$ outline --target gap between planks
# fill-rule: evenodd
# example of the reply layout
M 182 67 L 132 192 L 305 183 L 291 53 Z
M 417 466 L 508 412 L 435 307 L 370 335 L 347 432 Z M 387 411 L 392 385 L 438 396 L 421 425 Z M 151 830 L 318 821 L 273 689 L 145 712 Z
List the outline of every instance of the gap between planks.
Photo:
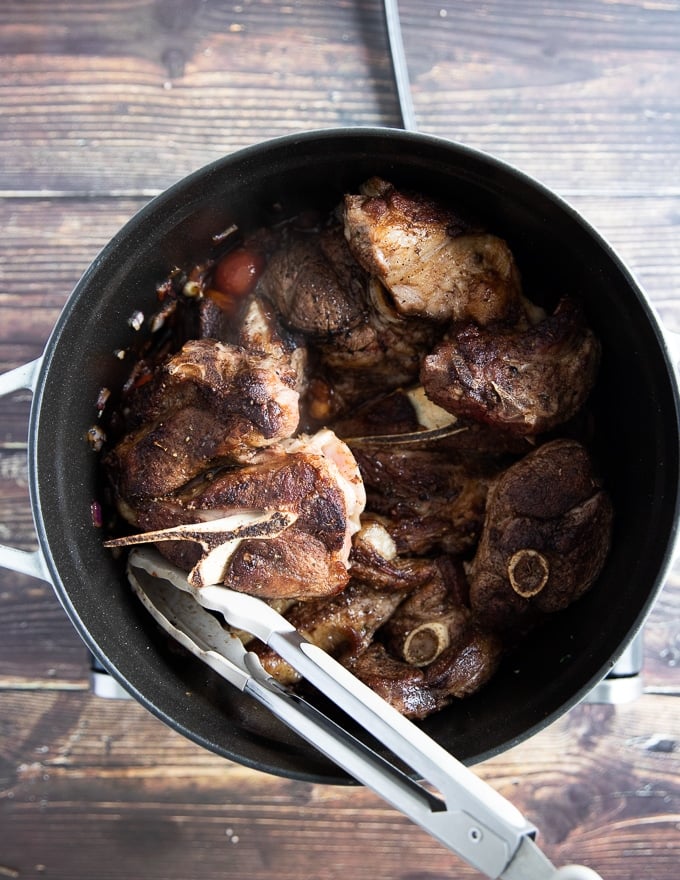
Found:
M 27 678 L 4 676 L 0 676 L 0 693 L 4 692 L 45 691 L 59 692 L 63 691 L 74 692 L 86 692 L 91 691 L 91 682 L 87 679 L 70 681 L 56 680 L 48 678 Z

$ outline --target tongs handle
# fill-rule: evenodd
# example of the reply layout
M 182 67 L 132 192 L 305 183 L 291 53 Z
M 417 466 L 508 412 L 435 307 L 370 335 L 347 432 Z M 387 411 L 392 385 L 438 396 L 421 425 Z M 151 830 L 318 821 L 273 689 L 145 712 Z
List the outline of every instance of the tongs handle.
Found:
M 130 561 L 131 582 L 137 594 L 159 623 L 218 673 L 267 707 L 270 711 L 348 773 L 375 792 L 488 877 L 513 880 L 598 880 L 598 874 L 578 866 L 556 870 L 532 840 L 535 830 L 513 806 L 319 648 L 305 641 L 289 622 L 261 600 L 220 587 L 193 588 L 177 569 L 131 554 Z M 439 798 L 311 704 L 279 685 L 262 667 L 256 654 L 246 651 L 241 642 L 219 624 L 199 606 L 221 613 L 231 625 L 250 632 L 265 642 L 413 770 L 439 789 Z M 152 577 L 141 583 L 131 572 L 139 567 Z
M 375 790 L 391 804 L 406 808 L 408 814 L 438 808 L 438 800 L 409 777 L 304 699 L 283 687 L 264 670 L 256 654 L 247 650 L 236 636 L 224 630 L 216 618 L 201 607 L 191 595 L 176 589 L 168 582 L 149 575 L 148 569 L 142 567 L 129 570 L 130 583 L 135 593 L 157 623 L 186 649 L 241 691 L 257 700 L 288 726 L 358 781 Z
M 218 586 L 208 586 L 193 593 L 200 603 L 223 614 L 230 625 L 250 632 L 268 645 L 311 683 L 422 778 L 436 787 L 444 801 L 438 809 L 423 812 L 421 803 L 415 813 L 400 802 L 394 804 L 435 837 L 490 877 L 499 877 L 518 849 L 523 838 L 534 836 L 535 830 L 515 807 L 432 740 L 419 728 L 383 700 L 323 650 L 305 640 L 288 621 L 259 599 Z
M 377 793 L 389 803 L 409 817 L 438 807 L 438 800 L 415 781 L 323 713 L 300 697 L 282 688 L 274 681 L 264 682 L 251 677 L 244 691 L 264 705 L 278 718 L 356 780 Z
M 330 741 L 325 742 L 323 751 L 361 781 L 488 877 L 517 880 L 601 880 L 595 872 L 581 866 L 570 866 L 556 870 L 533 841 L 536 830 L 513 805 L 458 761 L 323 650 L 309 642 L 280 614 L 257 598 L 220 587 L 207 587 L 194 593 L 200 602 L 223 613 L 228 623 L 251 633 L 266 643 L 304 677 L 425 780 L 433 784 L 443 796 L 444 803 L 403 775 L 390 763 L 371 752 L 374 762 L 362 764 L 360 776 L 355 760 L 345 764 L 338 747 L 349 734 L 334 723 Z

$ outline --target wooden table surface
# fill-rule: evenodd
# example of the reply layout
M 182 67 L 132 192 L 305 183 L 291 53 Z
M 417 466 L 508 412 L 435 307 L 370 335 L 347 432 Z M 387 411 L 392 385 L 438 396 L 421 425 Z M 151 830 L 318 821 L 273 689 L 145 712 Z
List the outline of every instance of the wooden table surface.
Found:
M 387 56 L 381 4 L 375 0 L 240 0 L 3 0 L 0 6 L 0 366 L 2 372 L 39 356 L 70 290 L 100 248 L 138 207 L 184 174 L 239 147 L 295 130 L 350 125 L 399 125 L 399 114 Z M 366 790 L 278 779 L 225 761 L 183 739 L 132 701 L 105 701 L 89 692 L 87 654 L 46 583 L 2 570 L 0 579 L 0 878 L 243 878 L 415 880 L 479 876 Z M 667 326 L 680 329 L 680 3 L 676 0 L 402 0 L 400 7 L 419 128 L 489 151 L 542 181 L 572 203 L 608 238 L 641 281 Z M 541 734 L 475 769 L 538 824 L 543 847 L 555 862 L 584 861 L 610 880 L 677 880 L 680 852 L 680 569 L 675 567 L 645 629 L 645 694 L 636 702 L 613 707 L 581 704 Z M 0 541 L 26 549 L 35 547 L 26 476 L 27 393 L 3 399 L 0 441 Z

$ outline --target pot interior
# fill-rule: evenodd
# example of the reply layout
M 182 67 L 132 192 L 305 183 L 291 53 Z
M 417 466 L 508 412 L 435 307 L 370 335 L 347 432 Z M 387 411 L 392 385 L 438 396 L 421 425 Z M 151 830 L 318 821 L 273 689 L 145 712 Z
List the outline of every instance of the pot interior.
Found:
M 386 130 L 347 129 L 287 137 L 241 151 L 193 174 L 150 203 L 105 248 L 73 291 L 48 344 L 31 424 L 31 487 L 39 536 L 59 596 L 81 635 L 100 660 L 147 707 L 190 738 L 217 753 L 259 769 L 296 778 L 333 782 L 345 781 L 341 771 L 197 661 L 180 654 L 159 634 L 131 593 L 121 567 L 102 546 L 102 533 L 91 525 L 90 503 L 102 494 L 97 459 L 84 437 L 96 418 L 95 403 L 101 387 L 120 388 L 130 366 L 113 355 L 135 340 L 127 319 L 136 309 L 148 314 L 156 311 L 155 286 L 175 265 L 188 265 L 211 252 L 211 237 L 234 222 L 247 231 L 308 207 L 331 209 L 343 193 L 373 174 L 444 199 L 479 218 L 487 229 L 507 239 L 519 265 L 528 297 L 550 307 L 563 292 L 578 295 L 603 346 L 603 364 L 594 396 L 597 431 L 596 455 L 616 510 L 614 545 L 604 572 L 590 593 L 531 636 L 483 691 L 427 719 L 421 726 L 447 749 L 465 763 L 475 763 L 520 742 L 573 706 L 610 668 L 643 621 L 664 578 L 675 529 L 678 479 L 678 427 L 676 391 L 661 335 L 643 295 L 611 250 L 570 208 L 533 181 L 489 157 L 451 143 L 420 135 Z

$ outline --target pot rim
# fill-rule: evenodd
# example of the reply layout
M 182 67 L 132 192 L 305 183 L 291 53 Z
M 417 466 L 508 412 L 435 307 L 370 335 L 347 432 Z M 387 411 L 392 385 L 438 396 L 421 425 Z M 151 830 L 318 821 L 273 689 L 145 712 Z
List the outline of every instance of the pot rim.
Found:
M 640 285 L 615 251 L 593 226 L 563 198 L 529 175 L 488 153 L 441 137 L 397 129 L 366 127 L 312 130 L 285 135 L 245 147 L 215 160 L 173 183 L 136 212 L 101 250 L 79 280 L 61 312 L 46 344 L 35 383 L 35 389 L 29 420 L 29 487 L 36 530 L 46 571 L 58 597 L 83 641 L 118 682 L 155 715 L 190 739 L 204 746 L 205 742 L 191 730 L 159 707 L 117 668 L 93 637 L 86 622 L 82 618 L 62 580 L 58 564 L 55 560 L 40 502 L 38 438 L 46 386 L 50 377 L 53 359 L 63 330 L 68 324 L 81 293 L 85 290 L 101 264 L 116 252 L 137 226 L 175 199 L 195 182 L 223 172 L 231 166 L 260 160 L 264 152 L 302 147 L 313 142 L 333 142 L 364 138 L 370 140 L 387 138 L 411 144 L 428 144 L 486 164 L 514 178 L 546 199 L 578 225 L 622 275 L 645 315 L 662 356 L 672 391 L 675 408 L 675 430 L 677 445 L 680 450 L 680 393 L 677 373 L 662 324 Z M 680 508 L 680 484 L 675 487 L 673 524 L 661 563 L 647 598 L 629 628 L 628 638 L 622 641 L 607 663 L 558 708 L 518 736 L 482 753 L 474 759 L 482 761 L 529 738 L 577 704 L 610 669 L 642 625 L 667 575 L 678 538 L 678 512 Z M 220 749 L 213 749 L 243 764 L 274 773 L 282 771 Z M 286 772 L 282 775 L 309 781 L 319 781 L 316 774 Z M 344 778 L 323 781 L 346 782 Z

